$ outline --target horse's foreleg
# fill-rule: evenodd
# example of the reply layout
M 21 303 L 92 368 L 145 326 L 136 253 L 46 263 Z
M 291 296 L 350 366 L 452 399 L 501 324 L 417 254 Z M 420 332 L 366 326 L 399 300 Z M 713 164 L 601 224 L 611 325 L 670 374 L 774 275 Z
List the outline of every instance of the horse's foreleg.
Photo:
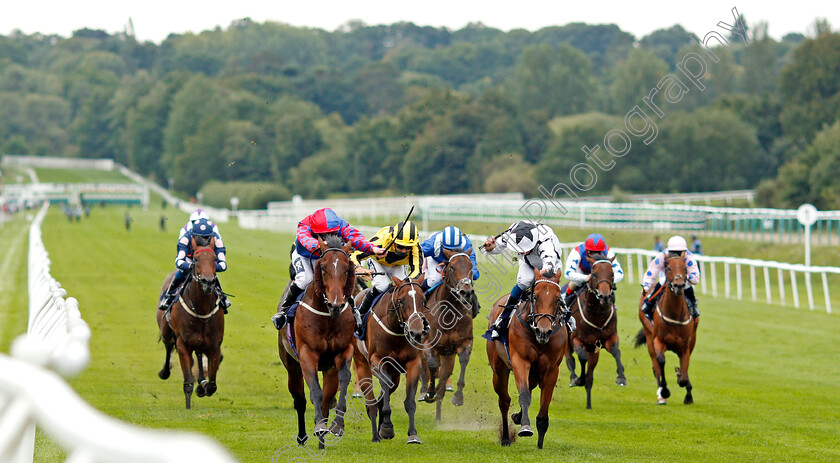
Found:
M 204 392 L 208 397 L 213 395 L 217 390 L 216 377 L 221 360 L 221 354 L 220 349 L 216 346 L 207 357 L 208 361 L 207 380 L 204 384 Z
M 353 348 L 349 347 L 343 354 L 336 359 L 335 365 L 338 377 L 338 403 L 336 409 L 336 417 L 330 429 L 331 433 L 337 436 L 341 436 L 344 434 L 345 422 L 345 418 L 347 410 L 347 391 L 349 386 L 351 374 L 350 365 L 353 353 Z
M 548 413 L 553 394 L 554 389 L 556 385 L 559 374 L 559 364 L 549 370 L 542 379 L 540 386 L 541 393 L 540 404 L 540 408 L 536 419 L 538 434 L 538 448 L 543 449 L 544 438 L 549 425 L 549 418 Z
M 665 347 L 659 338 L 654 338 L 652 341 L 652 351 L 651 355 L 653 363 L 653 371 L 657 381 L 658 388 L 657 392 L 659 404 L 666 404 L 666 399 L 670 397 L 670 392 L 667 386 L 667 382 L 664 374 L 665 358 Z
M 183 389 L 185 397 L 186 409 L 191 409 L 191 397 L 194 385 L 194 379 L 191 366 L 192 360 L 192 352 L 189 347 L 185 344 L 181 338 L 178 338 L 176 345 L 184 379 Z
M 324 395 L 319 382 L 317 366 L 318 366 L 318 356 L 304 345 L 299 348 L 299 358 L 303 377 L 309 388 L 310 396 L 310 400 L 313 405 L 315 413 L 315 426 L 313 434 L 320 438 L 324 433 L 328 432 L 327 421 L 323 414 L 322 406 Z
M 406 364 L 406 397 L 404 402 L 404 406 L 408 416 L 408 439 L 407 443 L 422 443 L 417 434 L 415 423 L 415 419 L 416 403 L 415 399 L 417 391 L 418 381 L 422 364 L 420 356 Z
M 518 435 L 522 437 L 528 437 L 533 435 L 533 431 L 530 426 L 530 420 L 528 415 L 528 411 L 531 401 L 531 389 L 528 383 L 531 365 L 525 360 L 520 358 L 512 351 L 511 353 L 513 358 L 511 360 L 517 389 L 519 396 L 520 411 L 512 416 L 513 422 L 521 425 Z
M 323 417 L 327 421 L 329 420 L 330 410 L 335 406 L 337 406 L 336 396 L 338 389 L 338 370 L 334 367 L 323 373 L 323 399 L 321 404 Z
M 594 380 L 594 370 L 596 366 L 599 359 L 599 352 L 597 349 L 589 354 L 589 363 L 586 370 L 585 375 L 585 384 L 587 399 L 587 404 L 586 408 L 591 410 L 591 391 Z
M 616 385 L 622 386 L 626 386 L 627 384 L 626 378 L 624 374 L 624 367 L 621 361 L 621 353 L 619 347 L 619 339 L 617 334 L 615 334 L 605 342 L 605 349 L 615 358 L 617 369 L 617 374 Z
M 578 377 L 576 373 L 576 362 L 574 358 L 573 351 L 572 349 L 566 349 L 565 355 L 566 363 L 567 367 L 570 372 L 570 387 L 578 386 Z
M 689 379 L 688 372 L 690 355 L 690 351 L 687 347 L 680 355 L 680 369 L 678 377 L 678 385 L 686 388 L 686 395 L 684 400 L 684 404 L 693 404 L 692 387 Z
M 472 349 L 472 343 L 470 340 L 458 353 L 460 369 L 459 379 L 457 385 L 458 387 L 451 400 L 451 403 L 456 406 L 460 406 L 464 404 L 463 391 L 465 384 L 465 376 Z
M 391 410 L 390 399 L 399 382 L 399 373 L 391 374 L 385 371 L 376 372 L 380 379 L 380 383 L 383 393 L 383 397 L 379 404 L 379 427 L 378 432 L 380 437 L 384 439 L 392 439 L 395 435 L 392 421 L 391 420 Z
M 441 357 L 441 364 L 438 373 L 438 383 L 436 391 L 435 389 L 436 411 L 436 421 L 441 422 L 441 415 L 442 401 L 445 395 L 447 382 L 454 368 L 455 354 L 447 356 Z
M 162 369 L 158 373 L 159 379 L 165 380 L 170 377 L 170 370 L 171 354 L 174 347 L 174 342 L 165 340 L 163 340 L 165 347 L 165 356 L 164 363 Z
M 574 352 L 578 357 L 580 361 L 581 371 L 580 375 L 577 378 L 575 383 L 570 386 L 585 386 L 587 367 L 587 363 L 589 359 L 588 352 L 582 342 L 576 338 L 572 343 L 572 345 Z
M 428 355 L 428 351 L 422 351 L 420 355 L 422 364 L 421 363 L 420 376 L 420 388 L 419 392 L 421 401 L 428 392 L 429 380 L 429 371 L 428 362 L 426 356 Z
M 206 396 L 205 391 L 206 382 L 204 364 L 204 354 L 199 351 L 195 351 L 195 357 L 197 361 L 198 372 L 197 379 L 198 386 L 196 388 L 195 392 L 198 397 L 202 397 Z
M 436 384 L 439 377 L 439 370 L 441 362 L 438 354 L 433 351 L 428 357 L 427 356 L 429 373 L 429 386 L 426 393 L 426 397 L 423 399 L 428 403 L 432 403 L 435 399 L 437 387 Z
M 365 399 L 365 404 L 368 416 L 370 420 L 372 429 L 372 442 L 380 442 L 376 420 L 379 399 L 375 397 L 373 390 L 374 390 L 371 368 L 367 358 L 357 349 L 355 349 L 354 356 L 354 362 L 356 373 L 356 382 Z

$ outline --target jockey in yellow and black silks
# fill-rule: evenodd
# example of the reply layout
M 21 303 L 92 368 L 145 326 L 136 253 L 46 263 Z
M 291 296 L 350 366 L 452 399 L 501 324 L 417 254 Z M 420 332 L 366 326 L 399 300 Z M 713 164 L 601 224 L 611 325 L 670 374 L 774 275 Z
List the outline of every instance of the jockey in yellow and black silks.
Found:
M 419 275 L 422 269 L 423 252 L 420 246 L 418 229 L 412 221 L 400 222 L 394 226 L 383 227 L 369 240 L 372 245 L 387 249 L 387 253 L 381 257 L 358 251 L 351 254 L 351 260 L 358 266 L 363 260 L 368 260 L 368 268 L 373 272 L 372 287 L 367 293 L 359 308 L 359 313 L 363 316 L 369 309 L 375 298 L 386 291 L 392 283 L 391 275 L 403 281 L 406 277 L 413 278 Z

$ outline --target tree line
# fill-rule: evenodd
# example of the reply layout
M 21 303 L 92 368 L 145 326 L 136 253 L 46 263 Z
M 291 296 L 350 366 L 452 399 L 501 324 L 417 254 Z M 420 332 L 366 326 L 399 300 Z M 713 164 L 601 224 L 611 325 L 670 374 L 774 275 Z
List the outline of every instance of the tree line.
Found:
M 505 32 L 476 23 L 455 31 L 404 23 L 374 26 L 351 21 L 334 32 L 245 19 L 198 34 L 171 35 L 161 43 L 138 42 L 131 34 L 79 29 L 68 38 L 52 35 L 14 33 L 0 37 L 0 149 L 3 153 L 111 158 L 188 196 L 203 192 L 205 199 L 223 207 L 234 193 L 242 198 L 241 208 L 260 208 L 269 200 L 286 199 L 295 193 L 307 197 L 370 194 L 431 194 L 519 191 L 536 195 L 538 186 L 558 184 L 578 163 L 594 163 L 581 148 L 598 144 L 611 130 L 625 126 L 624 115 L 647 96 L 665 74 L 675 73 L 688 55 L 702 49 L 679 24 L 638 39 L 614 25 L 567 24 L 531 32 L 523 30 Z M 686 93 L 658 122 L 655 142 L 634 143 L 632 153 L 616 161 L 614 168 L 601 172 L 590 192 L 684 192 L 757 187 L 765 205 L 794 206 L 807 200 L 822 208 L 840 208 L 837 146 L 840 136 L 840 37 L 825 20 L 817 20 L 808 36 L 792 32 L 778 41 L 769 36 L 767 23 L 749 24 L 749 41 L 734 36 L 713 51 L 717 59 L 702 77 L 704 90 Z

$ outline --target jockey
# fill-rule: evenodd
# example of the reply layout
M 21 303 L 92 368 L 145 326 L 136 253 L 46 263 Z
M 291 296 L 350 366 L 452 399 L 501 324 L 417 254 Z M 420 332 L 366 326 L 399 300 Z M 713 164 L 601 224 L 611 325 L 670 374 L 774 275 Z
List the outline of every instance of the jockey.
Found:
M 279 311 L 271 317 L 275 327 L 279 330 L 286 324 L 287 320 L 286 312 L 313 280 L 313 265 L 321 256 L 318 240 L 318 235 L 329 234 L 338 234 L 344 241 L 349 241 L 356 250 L 378 255 L 385 254 L 383 250 L 366 239 L 364 235 L 339 216 L 331 208 L 322 208 L 301 220 L 298 225 L 294 250 L 291 257 L 294 270 L 294 280 L 280 305 Z M 354 314 L 359 324 L 360 320 L 358 314 Z
M 519 269 L 517 275 L 517 283 L 512 289 L 503 310 L 495 321 L 483 336 L 487 339 L 495 340 L 499 334 L 507 329 L 510 315 L 517 307 L 524 292 L 532 286 L 535 277 L 534 269 L 539 269 L 542 275 L 550 278 L 560 269 L 562 253 L 559 241 L 554 232 L 546 225 L 526 220 L 514 223 L 504 232 L 500 235 L 499 240 L 489 236 L 485 243 L 485 250 L 492 254 L 499 254 L 509 247 L 519 254 Z M 563 322 L 570 324 L 570 330 L 575 328 L 567 310 L 563 315 Z
M 401 280 L 408 278 L 414 278 L 421 273 L 423 253 L 419 243 L 419 233 L 414 223 L 410 221 L 398 223 L 394 226 L 382 227 L 369 242 L 385 248 L 386 252 L 382 255 L 372 255 L 363 251 L 351 254 L 351 260 L 358 265 L 362 261 L 368 259 L 369 269 L 373 272 L 372 287 L 367 291 L 363 300 L 358 309 L 359 315 L 362 316 L 368 312 L 375 298 L 386 291 L 392 283 L 391 275 Z M 361 335 L 362 324 L 357 322 L 357 333 Z
M 477 265 L 476 256 L 470 240 L 460 229 L 454 226 L 448 226 L 441 231 L 433 234 L 425 241 L 420 246 L 425 257 L 424 268 L 425 279 L 423 283 L 424 291 L 440 283 L 443 278 L 443 274 L 436 270 L 439 264 L 447 261 L 442 249 L 468 254 L 472 264 L 472 280 L 477 280 L 480 275 Z M 476 317 L 480 309 L 477 296 L 473 290 L 471 303 L 472 309 L 472 318 Z
M 218 226 L 207 218 L 199 218 L 194 221 L 192 215 L 189 223 L 182 229 L 178 240 L 176 262 L 177 270 L 173 279 L 161 299 L 159 306 L 159 310 L 167 310 L 175 300 L 178 289 L 184 282 L 191 269 L 193 259 L 192 236 L 214 237 L 214 249 L 217 261 L 216 266 L 216 273 L 227 271 L 226 256 L 226 250 L 221 237 L 218 233 Z M 219 299 L 219 304 L 226 314 L 231 304 L 222 290 L 218 278 L 216 278 L 216 292 Z
M 606 244 L 605 240 L 601 234 L 593 233 L 588 236 L 585 242 L 571 250 L 566 261 L 564 276 L 570 282 L 565 286 L 564 299 L 564 303 L 569 309 L 572 302 L 577 288 L 581 287 L 589 281 L 591 277 L 591 264 L 586 258 L 593 254 L 598 253 L 604 254 L 607 259 L 612 259 L 613 277 L 613 283 L 617 283 L 623 280 L 624 276 L 623 270 L 619 262 L 615 257 L 615 253 Z
M 646 294 L 646 298 L 642 305 L 641 310 L 649 320 L 653 321 L 653 313 L 654 301 L 650 299 L 651 294 L 655 293 L 661 286 L 658 276 L 664 271 L 667 258 L 681 256 L 685 258 L 687 269 L 687 283 L 684 292 L 692 318 L 699 317 L 698 303 L 692 285 L 698 284 L 700 280 L 700 269 L 691 251 L 687 250 L 687 243 L 683 237 L 676 235 L 669 239 L 665 250 L 657 255 L 650 263 L 644 277 L 642 286 Z

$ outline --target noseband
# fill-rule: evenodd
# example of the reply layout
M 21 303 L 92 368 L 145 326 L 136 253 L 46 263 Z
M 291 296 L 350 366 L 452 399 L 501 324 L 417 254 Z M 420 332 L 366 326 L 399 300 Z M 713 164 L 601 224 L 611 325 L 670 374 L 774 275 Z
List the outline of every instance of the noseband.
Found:
M 327 249 L 322 253 L 321 258 L 325 257 L 327 253 L 332 252 L 338 252 L 344 255 L 350 263 L 350 257 L 348 253 L 342 249 L 333 247 Z M 346 309 L 347 305 L 350 304 L 351 298 L 352 300 L 352 295 L 345 294 L 345 304 L 342 310 Z M 325 292 L 322 296 L 326 305 L 329 307 L 330 302 Z
M 562 292 L 562 288 L 560 284 L 554 281 L 545 279 L 541 279 L 536 281 L 532 287 L 529 299 L 529 313 L 527 319 L 527 323 L 518 313 L 517 315 L 521 322 L 533 332 L 535 333 L 537 328 L 537 323 L 543 318 L 548 318 L 551 325 L 551 336 L 563 325 L 558 325 L 559 315 L 561 309 L 562 299 L 560 296 L 558 299 L 554 314 L 536 313 L 534 304 L 535 300 L 535 290 L 537 285 L 542 282 L 553 284 Z
M 448 282 L 450 279 L 451 274 L 450 272 L 451 266 L 451 262 L 457 257 L 465 257 L 469 260 L 469 255 L 465 253 L 461 252 L 453 255 L 449 258 L 445 266 L 444 271 L 444 283 L 448 289 L 452 292 L 459 292 L 464 285 L 473 283 L 471 277 L 466 277 L 456 282 L 451 287 Z
M 389 312 L 395 312 L 397 319 L 397 324 L 403 334 L 386 329 L 384 325 L 378 318 L 372 310 L 372 314 L 386 331 L 395 336 L 406 336 L 408 328 L 408 323 L 404 320 L 400 311 L 398 305 L 402 305 L 402 300 L 396 297 L 402 288 L 406 286 L 417 286 L 422 295 L 422 286 L 410 280 L 393 289 L 389 303 Z M 431 328 L 426 318 L 421 313 L 417 311 L 417 307 L 415 302 L 412 313 L 408 317 L 410 320 L 415 314 L 421 318 L 423 325 L 423 330 L 421 335 L 425 336 Z M 409 291 L 415 291 L 414 289 Z

